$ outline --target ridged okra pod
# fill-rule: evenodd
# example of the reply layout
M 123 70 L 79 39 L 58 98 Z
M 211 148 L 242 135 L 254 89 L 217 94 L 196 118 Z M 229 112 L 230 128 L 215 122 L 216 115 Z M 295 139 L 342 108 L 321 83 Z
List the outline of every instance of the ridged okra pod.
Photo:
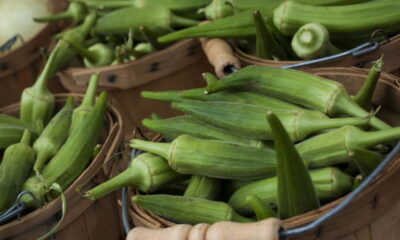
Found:
M 135 7 L 139 8 L 157 6 L 167 8 L 173 11 L 178 12 L 193 10 L 197 10 L 197 9 L 206 5 L 212 1 L 210 0 L 163 0 L 112 0 L 86 0 L 85 3 L 88 6 L 93 7 L 97 7 L 103 9 L 116 8 L 131 7 Z
M 234 14 L 234 10 L 233 10 L 232 6 L 228 5 L 227 1 L 225 0 L 212 0 L 212 2 L 204 8 L 199 10 L 199 11 L 204 12 L 205 15 L 208 20 L 216 21 L 215 20 L 221 19 Z
M 286 1 L 274 10 L 274 23 L 281 32 L 286 35 L 293 35 L 302 25 L 312 22 L 317 22 L 325 26 L 329 32 L 332 39 L 368 38 L 373 31 L 379 28 L 389 34 L 396 33 L 400 30 L 400 26 L 398 23 L 400 20 L 399 10 L 400 12 L 400 2 L 395 0 L 389 1 L 375 1 L 359 4 L 343 6 L 337 6 L 325 7 L 308 5 L 293 1 Z
M 4 149 L 8 147 L 13 144 L 18 143 L 23 135 L 24 131 L 28 128 L 17 126 L 9 124 L 0 124 L 0 149 Z M 31 131 L 32 139 L 36 139 L 37 137 L 37 133 Z
M 347 126 L 340 128 L 315 136 L 297 144 L 296 147 L 309 167 L 313 168 L 342 163 L 347 163 L 353 159 L 347 154 L 351 149 L 358 148 L 368 149 L 378 144 L 387 143 L 391 141 L 400 139 L 400 127 L 376 131 L 367 132 L 353 126 Z
M 300 28 L 295 34 L 292 39 L 291 45 L 293 50 L 299 58 L 306 59 L 311 59 L 323 57 L 333 55 L 342 52 L 332 44 L 329 39 L 329 32 L 324 26 L 317 22 L 306 24 Z
M 94 109 L 69 136 L 67 140 L 57 153 L 45 167 L 41 173 L 41 180 L 35 176 L 29 178 L 24 184 L 23 189 L 31 191 L 43 204 L 50 198 L 55 196 L 49 196 L 49 187 L 54 183 L 58 183 L 64 191 L 74 181 L 88 165 L 97 142 L 101 131 L 103 127 L 104 114 L 107 107 L 107 95 L 104 91 L 99 97 Z M 30 207 L 34 206 L 32 199 L 29 197 L 24 197 L 23 199 L 27 204 Z
M 276 152 L 277 166 L 277 178 L 278 210 L 279 218 L 284 219 L 289 218 L 309 211 L 318 208 L 320 205 L 316 192 L 306 165 L 296 149 L 284 127 L 278 117 L 273 112 L 268 112 L 267 117 L 267 121 L 271 127 L 273 136 L 274 144 Z
M 149 193 L 157 190 L 164 185 L 172 182 L 181 180 L 186 177 L 175 172 L 169 167 L 167 161 L 160 157 L 149 153 L 143 153 L 132 160 L 131 166 L 115 177 L 105 182 L 86 192 L 85 196 L 93 200 L 100 198 L 109 193 L 125 186 L 133 186 L 143 192 Z
M 253 220 L 243 217 L 238 214 L 227 204 L 223 202 L 213 201 L 200 198 L 196 198 L 180 196 L 157 194 L 159 195 L 137 195 L 132 198 L 132 202 L 156 214 L 176 222 L 181 223 L 195 224 L 200 223 L 208 223 L 210 224 L 221 221 L 248 222 L 252 222 Z
M 204 140 L 185 135 L 181 135 L 175 139 L 172 143 L 160 143 L 152 142 L 136 139 L 132 140 L 130 147 L 150 152 L 161 156 L 168 160 L 170 167 L 179 173 L 184 174 L 190 174 L 206 176 L 214 178 L 232 179 L 253 178 L 257 178 L 275 175 L 276 167 L 275 151 L 267 148 L 259 148 L 215 140 Z
M 198 24 L 198 21 L 177 16 L 172 13 L 169 9 L 160 7 L 156 7 L 152 6 L 143 8 L 131 7 L 119 9 L 109 13 L 105 15 L 98 19 L 95 29 L 96 34 L 104 35 L 117 34 L 124 34 L 128 33 L 130 29 L 137 31 L 140 26 L 146 26 L 150 28 L 157 27 L 165 27 L 163 28 L 192 26 Z
M 243 87 L 257 88 L 257 92 L 270 96 L 320 111 L 330 116 L 341 115 L 345 114 L 350 116 L 359 117 L 368 117 L 370 114 L 353 101 L 342 84 L 307 73 L 302 72 L 297 70 L 277 68 L 265 66 L 249 66 L 242 69 L 208 85 L 206 89 L 210 94 L 215 92 Z M 370 125 L 378 129 L 386 129 L 391 127 L 387 124 L 375 117 L 370 118 Z
M 5 114 L 0 114 L 0 124 L 5 124 L 20 127 L 26 128 L 33 132 L 41 130 L 42 129 L 35 129 L 34 125 L 27 123 L 26 123 L 19 119 L 15 117 Z
M 62 20 L 67 20 L 65 19 L 71 20 L 75 23 L 79 23 L 80 22 L 84 19 L 87 14 L 87 9 L 85 4 L 80 2 L 70 2 L 67 10 L 63 12 L 53 15 L 44 17 L 34 18 L 34 21 L 39 22 L 50 22 Z
M 217 198 L 219 194 L 221 189 L 221 185 L 220 180 L 203 176 L 195 175 L 193 175 L 190 180 L 190 182 L 187 188 L 184 193 L 185 198 L 186 197 L 192 197 L 213 200 Z
M 370 110 L 372 107 L 372 97 L 382 71 L 384 65 L 382 57 L 376 61 L 371 68 L 368 75 L 363 84 L 361 88 L 358 92 L 356 96 L 353 97 L 353 100 L 362 107 L 367 110 Z
M 31 138 L 31 134 L 29 130 L 25 130 L 23 135 L 19 143 L 11 145 L 5 150 L 2 161 L 0 165 L 0 213 L 1 213 L 13 204 L 16 200 L 17 196 L 21 190 L 24 182 L 28 176 L 34 163 L 35 159 L 35 154 L 33 150 L 30 145 Z
M 380 164 L 383 159 L 384 158 L 382 154 L 372 151 L 361 148 L 355 147 L 351 149 L 348 152 L 349 157 L 352 158 L 357 167 L 364 178 L 365 178 Z
M 337 118 L 333 119 L 325 118 L 321 118 L 321 114 L 314 111 L 304 109 L 291 111 L 279 110 L 273 108 L 263 107 L 246 104 L 219 102 L 185 101 L 171 103 L 173 108 L 184 112 L 204 122 L 213 126 L 218 127 L 227 131 L 231 131 L 248 138 L 263 140 L 272 140 L 271 126 L 265 122 L 267 111 L 273 111 L 278 115 L 288 132 L 293 142 L 304 139 L 309 135 L 320 131 L 326 129 L 350 125 L 368 125 L 369 118 Z
M 42 168 L 49 159 L 54 156 L 62 145 L 66 140 L 68 136 L 68 133 L 71 122 L 71 117 L 74 106 L 74 100 L 72 96 L 69 96 L 63 108 L 53 117 L 49 123 L 44 129 L 38 139 L 34 142 L 33 147 L 35 151 L 36 155 L 36 160 L 33 169 L 38 175 Z
M 99 73 L 96 73 L 91 76 L 89 83 L 89 85 L 87 89 L 84 97 L 80 105 L 75 109 L 74 110 L 72 116 L 72 120 L 69 132 L 71 133 L 73 131 L 77 128 L 80 124 L 88 115 L 94 109 L 96 96 L 99 80 Z
M 351 190 L 353 185 L 353 178 L 336 168 L 330 167 L 310 171 L 310 175 L 318 197 L 322 201 L 330 201 L 338 198 Z M 261 199 L 264 203 L 269 204 L 277 205 L 278 188 L 277 177 L 272 177 L 270 178 L 262 179 L 246 185 L 235 192 L 230 198 L 228 202 L 234 209 L 240 213 L 245 214 L 252 212 L 251 208 L 246 199 L 247 196 L 254 195 Z
M 246 145 L 258 147 L 265 147 L 264 143 L 261 141 L 243 137 L 221 129 L 212 126 L 198 120 L 193 117 L 188 115 L 184 115 L 166 119 L 154 120 L 156 119 L 146 119 L 142 120 L 142 124 L 147 128 L 154 131 L 158 132 L 171 139 L 173 139 L 181 135 L 189 135 L 197 138 L 223 140 L 229 142 Z
M 57 47 L 53 50 L 45 64 L 44 68 L 37 79 L 33 86 L 25 89 L 22 93 L 21 98 L 20 114 L 20 118 L 23 122 L 31 124 L 38 128 L 47 124 L 53 114 L 55 102 L 55 98 L 53 94 L 49 91 L 48 86 L 48 82 L 55 74 L 57 70 L 57 60 L 60 56 L 61 52 L 59 51 L 60 47 L 56 46 Z

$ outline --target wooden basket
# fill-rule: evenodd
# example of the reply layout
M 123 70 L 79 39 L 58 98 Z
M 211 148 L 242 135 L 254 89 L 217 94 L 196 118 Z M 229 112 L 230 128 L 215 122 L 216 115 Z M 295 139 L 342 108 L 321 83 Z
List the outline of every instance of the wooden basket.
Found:
M 20 96 L 22 92 L 26 87 L 30 87 L 35 81 L 42 67 L 43 60 L 39 49 L 49 47 L 54 33 L 58 32 L 61 27 L 61 24 L 51 23 L 53 24 L 48 24 L 34 37 L 29 41 L 12 52 L 0 58 L 0 106 L 1 107 L 20 101 Z M 50 2 L 54 8 L 54 12 L 59 12 L 66 8 L 66 2 L 62 0 L 51 0 Z M 57 81 L 50 81 L 50 88 L 52 92 L 62 92 L 62 87 Z
M 370 68 L 372 62 L 378 59 L 383 55 L 384 65 L 384 72 L 392 72 L 397 71 L 400 67 L 400 34 L 396 34 L 398 35 L 392 37 L 386 42 L 381 45 L 380 48 L 372 52 L 359 56 L 355 57 L 350 55 L 336 59 L 301 67 L 298 69 L 310 69 L 318 67 L 346 67 L 353 66 Z M 244 66 L 253 65 L 261 65 L 279 67 L 303 62 L 305 61 L 277 61 L 266 59 L 262 59 L 251 55 L 244 52 L 235 44 L 233 44 L 233 49 L 234 55 Z
M 140 92 L 144 90 L 152 91 L 171 90 L 199 87 L 204 82 L 201 78 L 201 73 L 212 70 L 205 57 L 198 42 L 193 39 L 187 39 L 174 44 L 162 50 L 155 52 L 135 61 L 117 65 L 94 68 L 69 68 L 59 73 L 59 76 L 64 87 L 72 92 L 85 92 L 91 74 L 100 72 L 100 79 L 99 88 L 108 91 L 110 95 L 114 100 L 114 104 L 121 112 L 128 131 L 132 130 L 134 126 L 141 126 L 141 119 L 151 114 L 155 108 L 166 109 L 168 105 L 140 97 Z M 169 111 L 161 110 L 159 115 L 166 116 L 170 116 L 178 113 Z
M 398 239 L 400 232 L 398 225 L 400 218 L 400 188 L 396 187 L 400 179 L 400 158 L 398 155 L 361 194 L 357 199 L 344 209 L 337 215 L 321 225 L 316 231 L 312 231 L 293 237 L 289 239 L 327 239 L 364 240 Z M 400 125 L 400 109 L 397 107 L 400 102 L 400 79 L 384 72 L 381 77 L 374 96 L 373 103 L 382 106 L 382 110 L 378 116 L 385 121 L 393 125 Z M 327 68 L 313 69 L 312 72 L 317 75 L 343 83 L 351 94 L 354 94 L 361 86 L 368 73 L 368 69 L 336 67 L 338 68 Z M 132 205 L 129 210 L 129 213 L 135 226 L 142 226 L 154 229 L 168 227 L 175 224 L 136 205 Z M 320 208 L 302 215 L 291 218 L 284 221 L 285 228 L 290 229 L 305 225 L 325 214 L 342 202 L 345 196 Z M 131 189 L 131 194 L 141 194 L 135 190 Z
M 106 113 L 105 120 L 105 127 L 100 137 L 100 141 L 103 146 L 98 154 L 86 169 L 64 193 L 67 199 L 67 213 L 61 225 L 53 236 L 56 240 L 78 240 L 97 239 L 112 240 L 121 239 L 122 232 L 116 199 L 116 195 L 111 195 L 96 201 L 92 201 L 82 196 L 76 189 L 80 185 L 90 180 L 83 188 L 82 192 L 91 188 L 107 179 L 111 168 L 111 163 L 122 139 L 122 120 L 119 112 L 112 105 Z M 59 221 L 61 210 L 61 203 L 60 196 L 43 207 L 32 212 L 18 220 L 0 226 L 0 239 L 25 240 L 37 239 L 47 233 Z M 19 104 L 14 104 L 0 109 L 0 113 L 4 113 L 17 116 L 19 109 Z M 75 94 L 60 94 L 55 96 L 58 105 L 66 101 L 66 97 L 72 95 L 81 100 L 84 96 Z

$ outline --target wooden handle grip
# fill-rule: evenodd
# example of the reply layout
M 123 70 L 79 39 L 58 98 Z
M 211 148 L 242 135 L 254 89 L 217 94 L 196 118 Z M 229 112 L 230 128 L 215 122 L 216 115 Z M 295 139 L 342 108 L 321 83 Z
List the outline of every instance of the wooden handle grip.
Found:
M 225 40 L 217 38 L 210 38 L 212 39 L 204 38 L 200 38 L 201 45 L 210 63 L 214 66 L 216 75 L 221 78 L 229 73 L 225 70 L 228 66 L 232 66 L 238 69 L 241 67 L 240 61 L 234 56 L 233 51 L 229 44 Z
M 207 224 L 198 224 L 194 226 L 183 224 L 176 225 L 172 227 L 163 229 L 151 229 L 140 227 L 135 228 L 127 235 L 127 240 L 246 240 L 250 239 L 255 240 L 278 240 L 279 236 L 278 232 L 282 225 L 282 222 L 278 219 L 270 218 L 265 220 L 253 223 L 219 222 L 211 225 Z

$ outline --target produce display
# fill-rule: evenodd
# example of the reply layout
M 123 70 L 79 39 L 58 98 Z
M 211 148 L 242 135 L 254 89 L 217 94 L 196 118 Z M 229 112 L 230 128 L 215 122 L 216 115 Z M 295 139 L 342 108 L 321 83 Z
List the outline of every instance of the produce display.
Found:
M 62 55 L 64 60 L 59 69 L 69 66 L 83 66 L 87 68 L 99 67 L 118 64 L 133 61 L 145 55 L 164 48 L 170 44 L 161 44 L 157 39 L 158 37 L 175 31 L 184 28 L 196 25 L 204 18 L 204 14 L 196 12 L 201 8 L 204 7 L 210 2 L 209 0 L 193 1 L 184 0 L 180 1 L 138 1 L 117 1 L 103 0 L 99 1 L 89 0 L 82 0 L 78 1 L 71 1 L 67 9 L 63 12 L 54 15 L 35 17 L 35 22 L 50 22 L 64 20 L 68 20 L 74 24 L 74 27 L 68 29 L 56 35 L 55 38 L 59 40 L 58 45 L 65 49 L 65 53 Z M 73 61 L 77 56 L 81 58 L 77 61 Z
M 202 75 L 208 84 L 205 88 L 176 91 L 156 92 L 143 91 L 141 96 L 151 99 L 170 102 L 172 107 L 188 115 L 163 119 L 154 113 L 150 119 L 143 119 L 143 125 L 150 130 L 160 133 L 164 140 L 159 143 L 140 139 L 132 139 L 130 146 L 134 149 L 146 151 L 133 159 L 129 168 L 110 180 L 86 192 L 87 198 L 96 199 L 124 186 L 133 186 L 138 190 L 147 194 L 137 194 L 132 199 L 133 203 L 163 217 L 178 223 L 214 223 L 220 221 L 250 222 L 274 216 L 285 219 L 302 214 L 347 194 L 375 169 L 392 147 L 393 141 L 400 138 L 400 127 L 393 128 L 370 113 L 371 107 L 371 98 L 384 63 L 379 59 L 375 63 L 358 94 L 354 96 L 349 95 L 343 85 L 337 82 L 299 71 L 262 66 L 249 66 L 220 79 L 209 73 Z
M 60 55 L 65 50 L 58 44 L 50 55 L 43 69 L 34 85 L 24 90 L 22 94 L 19 118 L 4 114 L 0 114 L 0 148 L 4 151 L 0 165 L 0 189 L 2 198 L 0 202 L 0 213 L 7 211 L 15 202 L 18 194 L 23 191 L 29 191 L 40 201 L 40 205 L 44 205 L 59 195 L 59 191 L 54 191 L 53 184 L 58 184 L 60 191 L 66 190 L 83 171 L 97 154 L 95 153 L 104 122 L 105 112 L 107 108 L 107 94 L 103 91 L 96 101 L 96 94 L 99 74 L 93 75 L 86 94 L 80 106 L 75 108 L 74 98 L 70 95 L 61 109 L 56 109 L 55 97 L 48 89 L 48 81 L 53 78 L 62 59 Z M 30 195 L 24 195 L 22 199 L 26 208 L 33 209 L 37 208 L 37 203 Z
M 161 43 L 165 43 L 191 37 L 219 37 L 232 39 L 241 49 L 250 54 L 264 59 L 281 60 L 289 60 L 312 59 L 333 55 L 349 49 L 366 42 L 370 41 L 370 37 L 375 30 L 380 29 L 390 36 L 400 33 L 399 17 L 400 5 L 399 0 L 367 1 L 314 1 L 310 0 L 290 1 L 272 0 L 274 1 L 258 0 L 247 1 L 241 0 L 218 1 L 214 0 L 212 6 L 215 12 L 219 12 L 213 22 L 205 25 L 195 26 L 165 35 L 158 38 Z

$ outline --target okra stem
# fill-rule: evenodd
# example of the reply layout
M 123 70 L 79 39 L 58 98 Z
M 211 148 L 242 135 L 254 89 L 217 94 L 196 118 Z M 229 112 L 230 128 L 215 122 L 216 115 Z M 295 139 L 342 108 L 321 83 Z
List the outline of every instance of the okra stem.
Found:
M 166 91 L 158 92 L 146 91 L 142 91 L 141 94 L 142 97 L 149 99 L 157 100 L 161 101 L 172 102 L 180 101 L 182 100 L 179 94 L 182 91 Z
M 77 53 L 83 57 L 88 59 L 91 62 L 95 62 L 97 57 L 98 57 L 94 52 L 90 51 L 76 43 L 72 41 L 63 40 L 61 41 L 66 41 Z
M 34 18 L 34 21 L 39 22 L 51 22 L 61 20 L 67 19 L 71 17 L 71 16 L 70 12 L 66 11 L 65 12 L 61 12 L 61 13 L 45 17 L 42 17 Z
M 137 139 L 133 139 L 131 142 L 130 146 L 135 149 L 137 148 L 138 149 L 150 152 L 158 155 L 166 159 L 168 159 L 169 152 L 171 145 L 171 143 L 161 143 L 153 142 Z
M 30 146 L 31 137 L 31 133 L 30 130 L 26 129 L 23 133 L 23 135 L 21 139 L 20 143 L 25 144 L 29 146 Z
M 348 125 L 361 126 L 369 124 L 370 119 L 366 117 L 364 118 L 333 118 L 315 119 L 315 121 L 311 121 L 308 125 L 309 131 L 312 132 L 317 132 L 321 130 L 340 127 Z
M 353 100 L 365 109 L 370 110 L 371 108 L 372 101 L 372 97 L 380 76 L 383 69 L 384 64 L 383 59 L 383 55 L 381 58 L 377 60 L 371 68 L 369 72 L 368 76 L 364 83 L 362 87 L 359 91 L 356 96 L 354 96 Z
M 276 215 L 274 211 L 266 204 L 268 203 L 263 202 L 260 198 L 255 195 L 250 195 L 246 197 L 246 200 L 248 203 L 252 208 L 256 215 L 258 221 L 269 218 L 274 217 L 276 217 Z
M 97 73 L 92 74 L 90 79 L 88 88 L 87 89 L 84 97 L 81 103 L 80 107 L 86 107 L 93 108 L 95 104 L 95 100 L 98 86 L 100 73 L 99 72 L 95 72 Z
M 361 147 L 366 148 L 376 145 L 380 143 L 386 143 L 391 141 L 400 139 L 400 127 L 395 127 L 397 128 L 392 128 L 383 130 L 368 132 L 361 131 L 357 133 L 352 140 L 356 143 L 353 145 Z

